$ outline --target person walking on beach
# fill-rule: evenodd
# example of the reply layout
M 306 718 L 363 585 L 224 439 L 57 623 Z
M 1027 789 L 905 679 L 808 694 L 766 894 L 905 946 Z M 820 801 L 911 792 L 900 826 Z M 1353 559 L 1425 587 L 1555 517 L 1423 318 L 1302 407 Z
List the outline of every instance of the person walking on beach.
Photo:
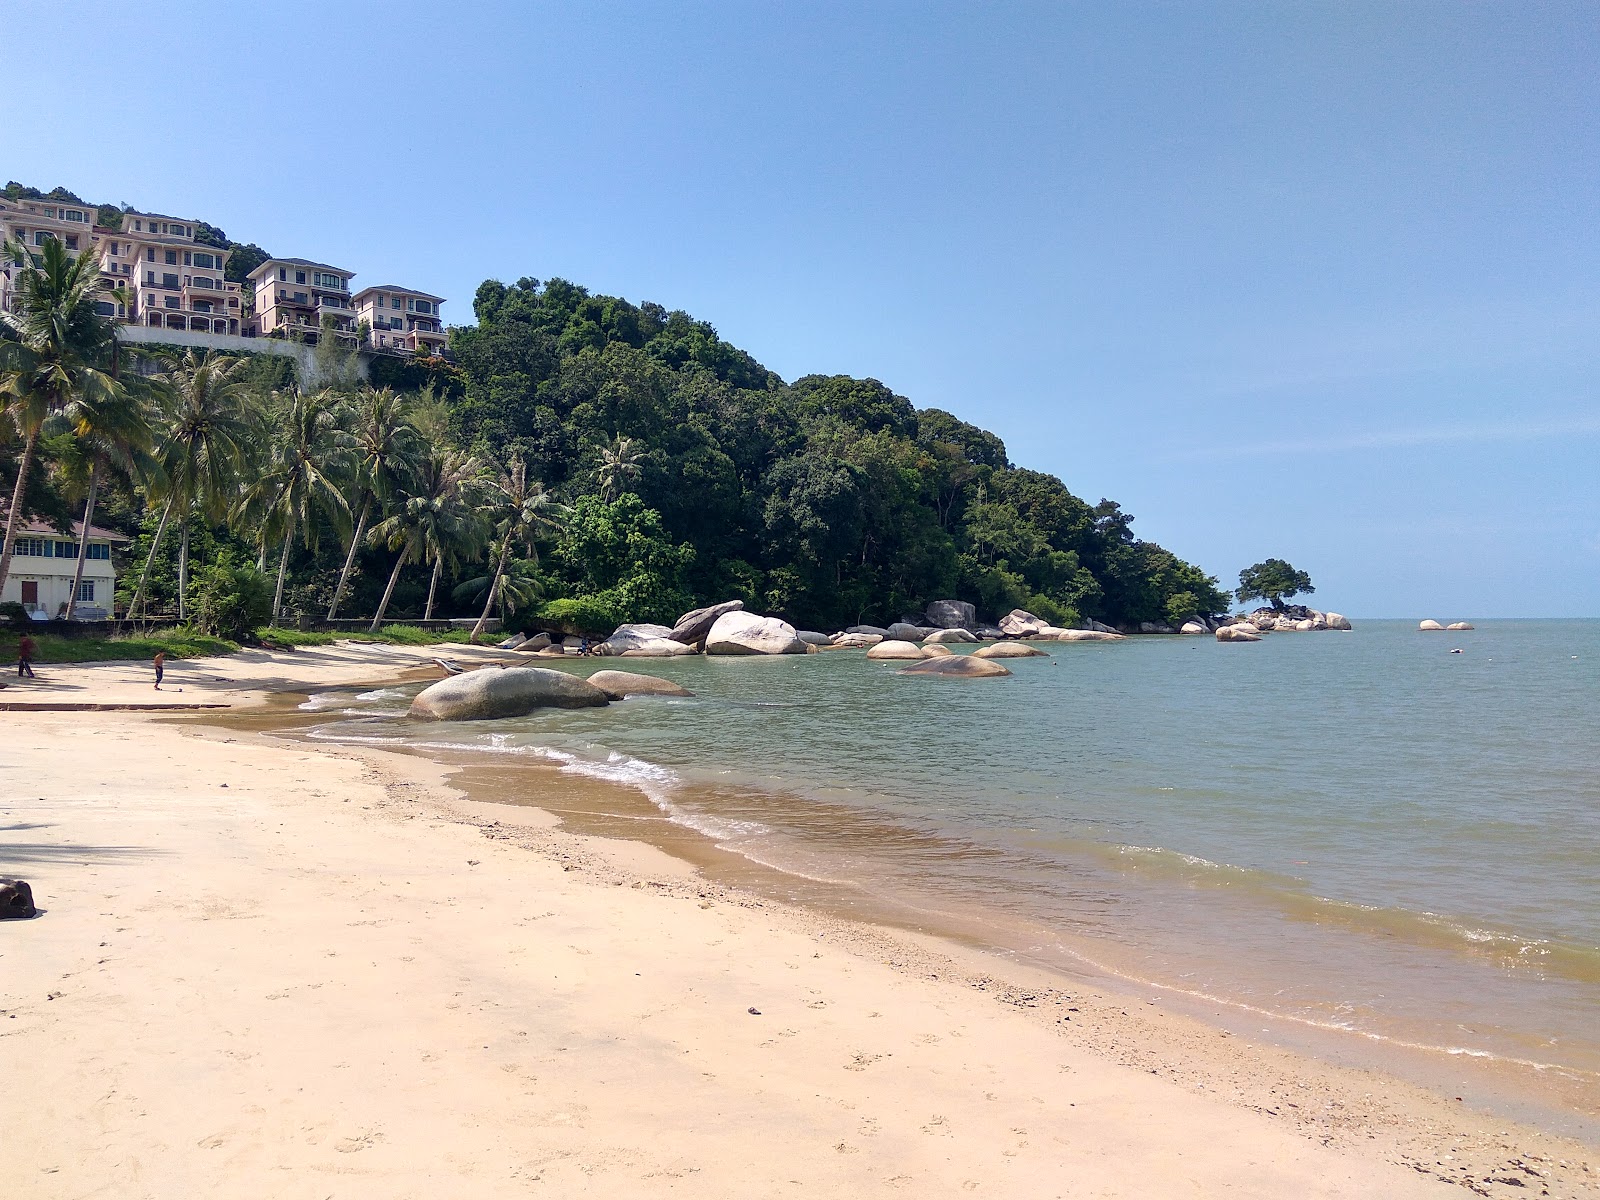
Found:
M 160 690 L 161 683 L 164 673 L 165 654 L 164 651 L 158 651 L 154 656 L 153 662 L 155 674 L 155 690 Z
M 18 678 L 37 678 L 30 663 L 37 653 L 37 647 L 30 635 L 23 634 L 19 640 Z

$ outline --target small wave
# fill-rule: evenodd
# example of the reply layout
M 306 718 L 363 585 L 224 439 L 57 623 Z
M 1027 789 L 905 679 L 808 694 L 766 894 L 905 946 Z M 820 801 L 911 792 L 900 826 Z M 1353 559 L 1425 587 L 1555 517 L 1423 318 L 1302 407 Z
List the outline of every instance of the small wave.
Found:
M 325 692 L 312 695 L 296 707 L 301 711 L 314 712 L 326 711 L 349 703 L 351 699 L 350 692 Z
M 383 688 L 357 694 L 355 698 L 361 701 L 371 701 L 395 699 L 409 699 L 409 693 L 399 689 L 389 688 Z

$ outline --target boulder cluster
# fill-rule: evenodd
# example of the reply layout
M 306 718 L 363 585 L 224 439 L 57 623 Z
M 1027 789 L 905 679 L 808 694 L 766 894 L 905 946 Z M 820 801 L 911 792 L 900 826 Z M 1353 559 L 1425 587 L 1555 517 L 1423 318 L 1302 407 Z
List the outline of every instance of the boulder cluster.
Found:
M 1214 632 L 1216 640 L 1226 642 L 1253 642 L 1262 640 L 1262 635 L 1277 632 L 1348 631 L 1353 627 L 1348 618 L 1336 612 L 1325 612 L 1294 604 L 1280 609 L 1264 607 L 1252 613 L 1205 623 L 1199 617 L 1184 625 L 1180 632 L 1185 634 Z
M 1468 622 L 1462 621 L 1455 622 L 1445 625 L 1435 620 L 1428 619 L 1420 622 L 1419 631 L 1427 632 L 1438 631 L 1471 631 L 1475 629 L 1474 625 Z

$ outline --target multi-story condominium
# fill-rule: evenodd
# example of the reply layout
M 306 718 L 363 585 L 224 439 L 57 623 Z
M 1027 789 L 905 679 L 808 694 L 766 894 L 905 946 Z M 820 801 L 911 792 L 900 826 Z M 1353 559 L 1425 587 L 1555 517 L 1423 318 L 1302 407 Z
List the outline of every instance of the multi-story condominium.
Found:
M 24 521 L 19 528 L 13 560 L 0 601 L 19 601 L 30 616 L 46 620 L 64 614 L 78 566 L 77 559 L 81 523 L 74 522 L 74 536 L 66 537 L 45 524 Z M 91 525 L 74 617 L 82 619 L 101 619 L 113 610 L 116 575 L 112 557 L 112 543 L 127 544 L 128 537 Z
M 346 269 L 302 259 L 269 259 L 249 275 L 254 286 L 255 330 L 263 336 L 297 336 L 314 343 L 320 335 L 324 319 L 328 319 L 340 340 L 354 340 L 356 319 L 348 284 L 354 273 Z
M 369 325 L 368 345 L 375 350 L 419 354 L 437 354 L 449 340 L 443 331 L 440 315 L 443 299 L 423 292 L 389 285 L 364 288 L 353 299 L 356 319 Z
M 95 240 L 95 223 L 97 211 L 94 207 L 49 199 L 11 199 L 0 197 L 0 241 L 17 241 L 37 253 L 49 239 L 59 239 L 68 251 L 74 255 L 91 247 Z M 0 307 L 10 308 L 13 277 L 16 265 L 6 256 L 0 264 Z
M 120 288 L 126 293 L 126 311 L 107 313 L 130 323 L 204 333 L 240 335 L 244 318 L 241 285 L 226 281 L 224 272 L 229 251 L 195 242 L 195 222 L 161 215 L 125 212 L 121 230 L 96 229 L 103 287 Z

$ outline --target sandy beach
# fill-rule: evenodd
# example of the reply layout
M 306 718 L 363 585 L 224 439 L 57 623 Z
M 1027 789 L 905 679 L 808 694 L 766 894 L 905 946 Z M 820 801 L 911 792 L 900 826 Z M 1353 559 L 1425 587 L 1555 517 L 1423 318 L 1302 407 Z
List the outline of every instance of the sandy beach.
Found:
M 1255 1044 L 1128 995 L 1081 987 L 945 942 L 842 920 L 707 880 L 685 862 L 643 842 L 575 836 L 543 809 L 482 803 L 461 792 L 448 766 L 377 749 L 324 746 L 217 725 L 213 712 L 15 710 L 0 712 L 0 871 L 32 882 L 42 916 L 0 926 L 0 1074 L 11 1086 L 0 1185 L 32 1197 L 775 1196 L 1374 1197 L 1596 1194 L 1593 1151 L 1390 1080 Z M 349 645 L 173 663 L 158 695 L 144 663 L 40 668 L 40 682 L 0 691 L 0 704 L 227 704 L 236 712 L 277 691 L 391 680 L 441 654 L 470 663 L 501 657 L 493 650 Z

